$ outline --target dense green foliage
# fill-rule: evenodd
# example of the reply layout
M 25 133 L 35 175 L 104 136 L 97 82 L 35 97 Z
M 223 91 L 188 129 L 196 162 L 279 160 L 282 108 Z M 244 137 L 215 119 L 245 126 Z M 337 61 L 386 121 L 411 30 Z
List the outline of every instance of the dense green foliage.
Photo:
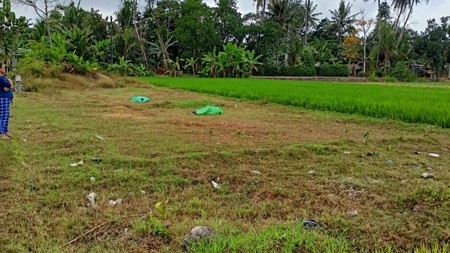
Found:
M 345 77 L 350 76 L 351 72 L 347 66 L 342 64 L 328 65 L 330 64 L 325 64 L 318 67 L 318 71 L 317 71 L 319 76 L 328 76 Z
M 450 40 L 449 17 L 442 17 L 439 21 L 429 20 L 427 29 L 421 33 L 405 28 L 413 9 L 420 1 L 411 2 L 393 0 L 391 5 L 386 2 L 379 2 L 377 17 L 368 17 L 362 12 L 357 14 L 349 1 L 341 0 L 337 9 L 330 10 L 329 17 L 318 20 L 317 4 L 310 0 L 256 1 L 257 13 L 239 14 L 237 0 L 219 0 L 214 2 L 214 6 L 208 6 L 203 0 L 173 0 L 147 1 L 145 6 L 140 6 L 139 1 L 123 0 L 113 16 L 104 18 L 97 9 L 85 10 L 75 0 L 61 5 L 59 0 L 43 1 L 18 1 L 36 11 L 39 17 L 35 25 L 29 28 L 25 17 L 16 18 L 8 0 L 4 0 L 0 12 L 0 29 L 2 54 L 0 60 L 10 61 L 25 57 L 25 62 L 34 66 L 35 71 L 28 71 L 23 63 L 18 70 L 24 73 L 48 73 L 42 69 L 36 70 L 37 66 L 53 67 L 52 62 L 61 65 L 60 56 L 64 56 L 61 71 L 82 74 L 100 70 L 117 72 L 126 75 L 146 75 L 152 72 L 176 76 L 186 73 L 195 76 L 224 77 L 244 77 L 255 75 L 309 76 L 313 75 L 336 76 L 360 75 L 381 77 L 385 80 L 414 81 L 416 76 L 427 76 L 436 79 L 449 75 L 450 51 Z M 35 63 L 27 51 L 58 46 L 63 41 L 65 53 L 59 52 L 54 59 L 40 54 L 41 50 L 33 53 L 39 60 Z M 415 76 L 408 70 L 412 64 L 421 68 Z M 354 71 L 348 73 L 344 66 Z M 44 66 L 40 58 L 46 58 Z M 320 66 L 316 70 L 311 66 Z M 265 65 L 261 70 L 259 64 Z
M 208 93 L 231 97 L 254 100 L 263 100 L 286 105 L 298 106 L 311 109 L 359 114 L 372 117 L 393 119 L 408 122 L 430 124 L 446 128 L 450 128 L 450 89 L 446 88 L 417 87 L 409 86 L 369 85 L 321 82 L 303 82 L 249 79 L 244 82 L 239 80 L 229 80 L 219 79 L 212 82 L 210 80 L 159 78 L 143 78 L 144 81 L 160 86 L 183 89 L 191 91 Z

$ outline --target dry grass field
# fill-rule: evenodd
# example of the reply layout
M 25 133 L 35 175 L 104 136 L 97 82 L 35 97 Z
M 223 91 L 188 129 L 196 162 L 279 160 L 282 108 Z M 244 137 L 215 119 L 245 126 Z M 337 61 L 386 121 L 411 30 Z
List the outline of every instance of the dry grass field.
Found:
M 17 94 L 12 108 L 11 129 L 14 139 L 0 142 L 0 252 L 181 252 L 184 235 L 197 225 L 205 225 L 214 228 L 216 238 L 193 245 L 185 250 L 194 252 L 449 252 L 450 228 L 450 129 L 337 113 L 316 111 L 258 101 L 248 101 L 156 87 L 131 80 L 102 77 L 85 79 L 67 76 L 61 80 L 33 79 L 33 92 Z M 194 116 L 192 110 L 212 103 L 220 105 L 226 111 L 221 116 Z M 315 220 L 321 225 L 314 228 L 302 227 L 301 218 Z M 93 192 L 97 195 L 97 208 L 89 207 L 86 195 Z M 130 98 L 138 95 L 152 98 L 149 103 L 131 103 Z M 163 214 L 155 209 L 155 203 L 168 201 Z M 122 205 L 110 206 L 109 200 L 123 199 Z M 435 177 L 427 180 L 421 176 L 425 171 Z M 220 189 L 214 189 L 211 180 L 219 181 Z M 84 165 L 76 167 L 69 166 L 82 160 Z M 428 156 L 431 152 L 439 154 L 439 158 Z M 348 214 L 352 211 L 357 211 L 357 216 Z M 99 163 L 91 158 L 102 158 Z

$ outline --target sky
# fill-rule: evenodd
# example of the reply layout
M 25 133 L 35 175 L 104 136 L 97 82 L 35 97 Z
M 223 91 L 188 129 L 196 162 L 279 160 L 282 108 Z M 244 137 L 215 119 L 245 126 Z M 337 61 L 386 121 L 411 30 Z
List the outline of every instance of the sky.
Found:
M 430 0 L 430 4 L 421 4 L 415 7 L 414 11 L 410 20 L 410 28 L 411 28 L 417 31 L 422 31 L 426 28 L 428 19 L 434 18 L 438 21 L 441 17 L 450 15 L 450 0 Z M 103 16 L 109 16 L 114 14 L 118 9 L 122 0 L 81 0 L 81 7 L 87 10 L 93 8 L 98 9 Z M 368 18 L 375 18 L 376 14 L 376 5 L 373 1 L 363 2 L 363 0 L 350 0 L 353 5 L 352 8 L 352 13 L 356 13 L 364 10 Z M 330 17 L 330 10 L 338 9 L 339 0 L 314 0 L 314 3 L 317 4 L 317 11 L 322 13 L 321 18 Z M 15 4 L 13 4 L 13 10 L 17 16 L 21 16 L 21 15 L 34 20 L 36 16 L 33 9 Z M 237 0 L 240 13 L 254 12 L 256 7 L 253 0 Z M 210 6 L 214 6 L 214 0 L 202 0 Z M 143 6 L 145 1 L 139 0 Z M 66 3 L 71 1 L 65 0 Z

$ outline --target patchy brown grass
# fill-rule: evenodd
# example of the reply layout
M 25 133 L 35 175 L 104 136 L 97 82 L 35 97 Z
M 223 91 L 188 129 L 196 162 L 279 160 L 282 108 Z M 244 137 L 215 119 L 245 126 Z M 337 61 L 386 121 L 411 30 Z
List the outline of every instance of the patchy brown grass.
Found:
M 290 107 L 211 96 L 147 86 L 128 79 L 86 78 L 69 76 L 62 80 L 36 80 L 37 92 L 16 95 L 11 123 L 14 140 L 0 143 L 0 197 L 3 202 L 0 206 L 0 252 L 78 252 L 82 251 L 105 252 L 178 252 L 183 237 L 194 225 L 210 225 L 220 232 L 223 223 L 243 231 L 258 231 L 277 223 L 296 223 L 302 217 L 316 219 L 325 225 L 316 233 L 345 238 L 358 250 L 389 246 L 396 246 L 400 251 L 424 244 L 449 242 L 450 196 L 448 185 L 450 178 L 450 130 L 430 126 L 372 119 L 333 113 L 317 112 Z M 169 236 L 137 233 L 136 222 L 149 211 L 156 217 L 154 204 L 169 198 L 168 219 L 162 221 L 169 230 Z M 183 101 L 209 101 L 221 105 L 226 112 L 220 116 L 193 116 L 190 108 L 176 105 Z M 86 195 L 92 191 L 98 194 L 98 207 L 95 211 L 87 207 Z M 63 245 L 94 227 L 108 221 L 106 225 L 67 246 Z M 136 95 L 149 96 L 153 101 L 143 104 L 129 103 L 130 98 Z M 122 198 L 125 203 L 116 207 L 108 206 L 108 200 Z M 421 179 L 420 175 L 427 171 L 436 175 L 434 180 Z M 221 190 L 213 189 L 209 181 L 218 179 Z M 69 163 L 85 160 L 83 167 L 70 167 Z M 428 152 L 439 152 L 440 158 L 429 158 Z M 91 157 L 102 157 L 102 163 L 91 163 Z M 346 212 L 358 210 L 358 217 L 349 217 Z M 369 134 L 367 146 L 363 135 L 367 130 Z M 105 141 L 98 139 L 95 135 L 103 137 Z

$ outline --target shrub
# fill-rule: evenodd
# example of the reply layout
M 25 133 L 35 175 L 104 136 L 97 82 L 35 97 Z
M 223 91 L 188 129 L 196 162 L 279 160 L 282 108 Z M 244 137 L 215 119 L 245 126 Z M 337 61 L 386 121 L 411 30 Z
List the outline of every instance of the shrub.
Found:
M 69 68 L 68 71 L 69 73 L 86 74 L 92 71 L 94 71 L 98 69 L 98 64 L 95 62 L 91 63 L 90 61 L 86 60 L 85 60 L 81 57 L 77 56 L 75 53 L 71 53 L 66 56 L 66 60 L 68 63 Z
M 383 78 L 384 81 L 387 82 L 396 82 L 397 80 L 396 78 L 390 75 L 385 75 Z
M 407 73 L 406 80 L 408 82 L 415 82 L 417 80 L 417 76 L 415 72 L 411 71 Z
M 379 78 L 376 72 L 375 71 L 373 72 L 369 75 L 368 80 L 372 82 L 378 82 L 379 80 Z
M 26 57 L 20 61 L 17 65 L 17 72 L 23 76 L 44 77 L 59 77 L 64 69 L 64 65 L 60 64 L 52 63 L 47 63 L 43 60 L 39 59 L 35 59 Z
M 147 236 L 150 234 L 156 236 L 165 237 L 169 236 L 169 231 L 163 223 L 155 217 L 151 215 L 148 219 L 139 221 L 135 223 L 133 223 L 133 228 L 136 232 L 139 235 L 143 237 Z
M 284 66 L 280 68 L 280 75 L 287 76 L 314 76 L 315 74 L 315 69 L 314 67 L 302 66 Z
M 258 67 L 258 71 L 253 73 L 253 75 L 258 76 L 276 76 L 280 75 L 280 71 L 279 67 L 271 65 L 263 65 Z
M 325 64 L 317 68 L 317 74 L 320 76 L 331 76 L 342 77 L 346 77 L 350 76 L 351 72 L 346 65 L 340 64 L 336 64 L 332 65 L 328 64 Z
M 416 80 L 416 76 L 414 72 L 413 71 L 409 69 L 408 64 L 405 62 L 398 62 L 394 69 L 392 71 L 392 76 L 396 78 L 397 80 L 402 81 L 406 81 L 411 82 Z

